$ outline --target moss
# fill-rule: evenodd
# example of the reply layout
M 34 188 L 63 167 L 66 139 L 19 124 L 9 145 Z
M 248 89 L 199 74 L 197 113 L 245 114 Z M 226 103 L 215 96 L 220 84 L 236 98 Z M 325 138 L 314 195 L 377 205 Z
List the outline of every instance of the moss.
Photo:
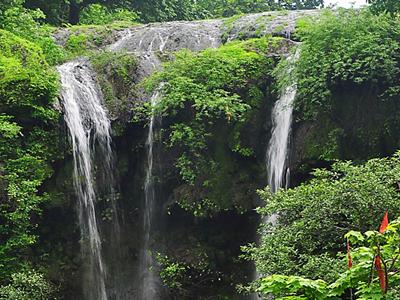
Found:
M 88 49 L 88 36 L 84 34 L 81 33 L 76 35 L 75 34 L 70 36 L 67 41 L 65 47 L 67 51 L 74 55 L 82 55 L 86 53 Z
M 306 137 L 304 151 L 305 152 L 304 157 L 308 160 L 326 160 L 328 161 L 342 158 L 342 153 L 343 149 L 341 143 L 344 136 L 344 130 L 340 128 L 326 117 L 322 120 L 314 125 L 312 133 Z
M 282 24 L 281 24 L 275 27 L 274 29 L 274 33 L 277 34 L 282 32 L 288 25 L 288 23 L 284 23 Z
M 113 130 L 114 134 L 121 134 L 132 109 L 133 101 L 136 96 L 136 83 L 135 79 L 138 60 L 135 55 L 122 52 L 113 52 L 104 51 L 91 54 L 91 62 L 97 74 L 100 85 L 103 93 L 107 108 L 116 122 L 113 123 Z
M 242 17 L 243 17 L 243 14 L 239 14 L 231 17 L 227 18 L 223 20 L 222 33 L 221 38 L 222 36 L 222 41 L 225 42 L 228 40 L 229 36 L 229 35 L 233 29 L 236 22 L 237 21 Z
M 90 55 L 97 50 L 107 44 L 108 39 L 112 36 L 113 30 L 118 30 L 138 25 L 139 24 L 127 22 L 115 22 L 110 24 L 104 25 L 76 25 L 68 27 L 68 38 L 65 44 L 65 48 L 68 53 L 66 59 L 71 59 L 77 56 L 86 55 Z

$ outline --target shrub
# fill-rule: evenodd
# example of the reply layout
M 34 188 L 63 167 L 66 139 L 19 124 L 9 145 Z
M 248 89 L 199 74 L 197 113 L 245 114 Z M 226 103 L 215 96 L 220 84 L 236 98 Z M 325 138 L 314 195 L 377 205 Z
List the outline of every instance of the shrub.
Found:
M 297 63 L 298 83 L 298 96 L 296 102 L 297 108 L 305 119 L 314 119 L 319 112 L 330 112 L 333 106 L 332 92 L 344 86 L 355 88 L 364 85 L 369 85 L 370 89 L 376 87 L 382 99 L 399 94 L 400 87 L 398 83 L 400 76 L 399 55 L 400 21 L 385 14 L 376 16 L 367 11 L 341 10 L 337 12 L 325 11 L 316 22 L 310 19 L 300 20 L 297 33 L 303 41 L 301 55 Z
M 10 284 L 6 285 L 0 286 L 0 299 L 5 300 L 48 300 L 55 299 L 51 296 L 55 293 L 55 287 L 45 279 L 43 275 L 35 271 L 27 271 L 23 272 L 12 274 L 12 280 Z
M 57 45 L 51 36 L 51 28 L 46 25 L 39 23 L 44 20 L 45 16 L 39 9 L 33 10 L 29 10 L 19 6 L 15 6 L 6 10 L 3 15 L 3 21 L 0 25 L 0 28 L 6 30 L 35 44 L 41 48 L 48 63 L 54 65 L 61 62 L 64 58 L 65 54 L 61 47 Z
M 127 10 L 122 8 L 118 8 L 114 10 L 111 10 L 104 6 L 100 4 L 91 4 L 84 9 L 81 16 L 80 23 L 82 24 L 103 25 L 119 21 L 128 22 L 132 23 L 138 20 L 138 14 L 132 11 Z
M 153 112 L 171 119 L 164 128 L 165 143 L 172 153 L 177 154 L 175 166 L 185 186 L 175 193 L 181 206 L 199 216 L 235 206 L 240 207 L 239 203 L 233 203 L 232 185 L 239 187 L 242 183 L 237 174 L 236 159 L 252 157 L 253 149 L 246 144 L 241 133 L 245 124 L 252 119 L 262 104 L 266 92 L 259 87 L 272 80 L 271 75 L 276 60 L 265 55 L 272 47 L 279 47 L 279 38 L 263 39 L 229 43 L 217 49 L 209 49 L 197 54 L 185 50 L 177 53 L 174 61 L 166 65 L 164 71 L 153 76 L 148 82 L 150 89 L 161 89 L 162 97 Z
M 331 170 L 317 169 L 314 173 L 314 178 L 309 182 L 287 191 L 281 190 L 275 194 L 271 194 L 268 188 L 259 192 L 261 197 L 266 201 L 266 207 L 259 209 L 264 218 L 273 214 L 278 216 L 276 225 L 265 224 L 261 230 L 261 243 L 259 247 L 244 247 L 250 257 L 255 260 L 259 272 L 263 275 L 278 274 L 304 276 L 314 279 L 323 279 L 330 283 L 335 280 L 344 267 L 336 258 L 336 254 L 345 248 L 342 238 L 347 231 L 352 230 L 368 231 L 376 227 L 386 209 L 396 216 L 400 213 L 400 195 L 397 185 L 400 180 L 400 152 L 390 158 L 372 159 L 361 165 L 354 165 L 349 162 L 338 162 L 333 165 Z

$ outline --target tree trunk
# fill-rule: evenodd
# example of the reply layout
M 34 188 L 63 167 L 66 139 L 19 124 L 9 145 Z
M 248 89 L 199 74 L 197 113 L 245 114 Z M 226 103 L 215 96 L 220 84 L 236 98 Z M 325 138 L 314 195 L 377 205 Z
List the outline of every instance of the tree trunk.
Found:
M 69 10 L 69 23 L 73 25 L 75 25 L 79 23 L 80 17 L 80 5 L 75 1 L 77 0 L 72 0 L 70 1 Z

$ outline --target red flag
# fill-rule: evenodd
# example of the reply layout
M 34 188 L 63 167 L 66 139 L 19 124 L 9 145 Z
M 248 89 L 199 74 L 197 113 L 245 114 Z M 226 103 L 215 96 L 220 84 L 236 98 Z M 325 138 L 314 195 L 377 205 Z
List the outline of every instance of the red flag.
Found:
M 348 262 L 348 266 L 349 270 L 351 267 L 352 269 L 353 263 L 350 251 L 350 244 L 348 238 L 347 241 L 347 254 Z
M 386 278 L 384 268 L 383 270 L 382 265 L 380 257 L 377 254 L 375 257 L 374 264 L 377 271 L 379 280 L 380 282 L 380 286 L 383 293 L 387 292 L 386 291 Z
M 388 211 L 386 211 L 382 220 L 379 230 L 380 233 L 384 233 L 387 228 L 389 223 L 388 218 Z

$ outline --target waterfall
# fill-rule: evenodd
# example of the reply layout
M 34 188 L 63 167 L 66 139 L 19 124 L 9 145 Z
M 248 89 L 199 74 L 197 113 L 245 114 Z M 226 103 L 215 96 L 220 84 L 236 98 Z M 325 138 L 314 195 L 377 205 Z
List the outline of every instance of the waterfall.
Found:
M 147 156 L 147 165 L 144 190 L 145 194 L 144 212 L 143 221 L 144 238 L 139 269 L 139 273 L 141 277 L 140 290 L 141 300 L 154 300 L 159 298 L 157 291 L 160 284 L 158 278 L 155 274 L 153 269 L 155 264 L 150 245 L 152 225 L 154 217 L 154 210 L 156 198 L 154 175 L 154 148 L 155 130 L 157 121 L 157 117 L 153 114 L 152 114 L 149 125 L 148 135 L 146 140 Z M 154 93 L 151 98 L 151 106 L 154 108 L 159 101 L 162 84 Z
M 295 99 L 297 91 L 297 84 L 292 74 L 295 64 L 299 57 L 300 53 L 300 48 L 297 48 L 294 54 L 290 55 L 287 59 L 287 64 L 280 75 L 279 73 L 277 77 L 288 79 L 288 85 L 282 88 L 279 99 L 276 102 L 273 108 L 271 117 L 272 121 L 272 130 L 270 139 L 266 154 L 266 164 L 268 175 L 268 184 L 272 192 L 275 193 L 280 187 L 289 188 L 290 171 L 287 166 L 289 145 L 292 121 L 293 107 L 293 103 Z M 270 223 L 275 224 L 277 219 L 277 215 L 271 215 L 261 220 L 266 224 Z M 258 300 L 263 299 L 258 295 L 253 293 L 250 297 L 251 300 Z M 260 279 L 260 275 L 255 268 L 253 278 L 255 280 Z
M 287 65 L 283 73 L 279 75 L 289 79 L 289 84 L 282 89 L 280 97 L 273 107 L 271 119 L 272 119 L 272 134 L 270 139 L 266 157 L 268 176 L 268 184 L 274 194 L 279 188 L 288 187 L 290 170 L 287 167 L 289 143 L 291 130 L 293 107 L 293 103 L 296 96 L 297 86 L 291 75 L 293 71 L 295 62 L 297 61 L 300 54 L 299 47 L 295 52 L 287 58 Z
M 74 187 L 78 197 L 78 212 L 82 243 L 81 247 L 84 264 L 87 264 L 87 272 L 84 284 L 85 299 L 92 300 L 107 300 L 107 295 L 105 286 L 106 272 L 102 254 L 101 239 L 97 222 L 96 211 L 96 201 L 95 180 L 93 172 L 94 164 L 93 160 L 95 145 L 98 145 L 101 150 L 103 162 L 107 168 L 111 168 L 112 162 L 111 139 L 111 127 L 106 111 L 101 105 L 102 95 L 92 72 L 81 60 L 66 63 L 58 67 L 61 78 L 62 88 L 61 96 L 64 109 L 64 116 L 69 132 L 72 145 L 74 166 L 73 175 Z

